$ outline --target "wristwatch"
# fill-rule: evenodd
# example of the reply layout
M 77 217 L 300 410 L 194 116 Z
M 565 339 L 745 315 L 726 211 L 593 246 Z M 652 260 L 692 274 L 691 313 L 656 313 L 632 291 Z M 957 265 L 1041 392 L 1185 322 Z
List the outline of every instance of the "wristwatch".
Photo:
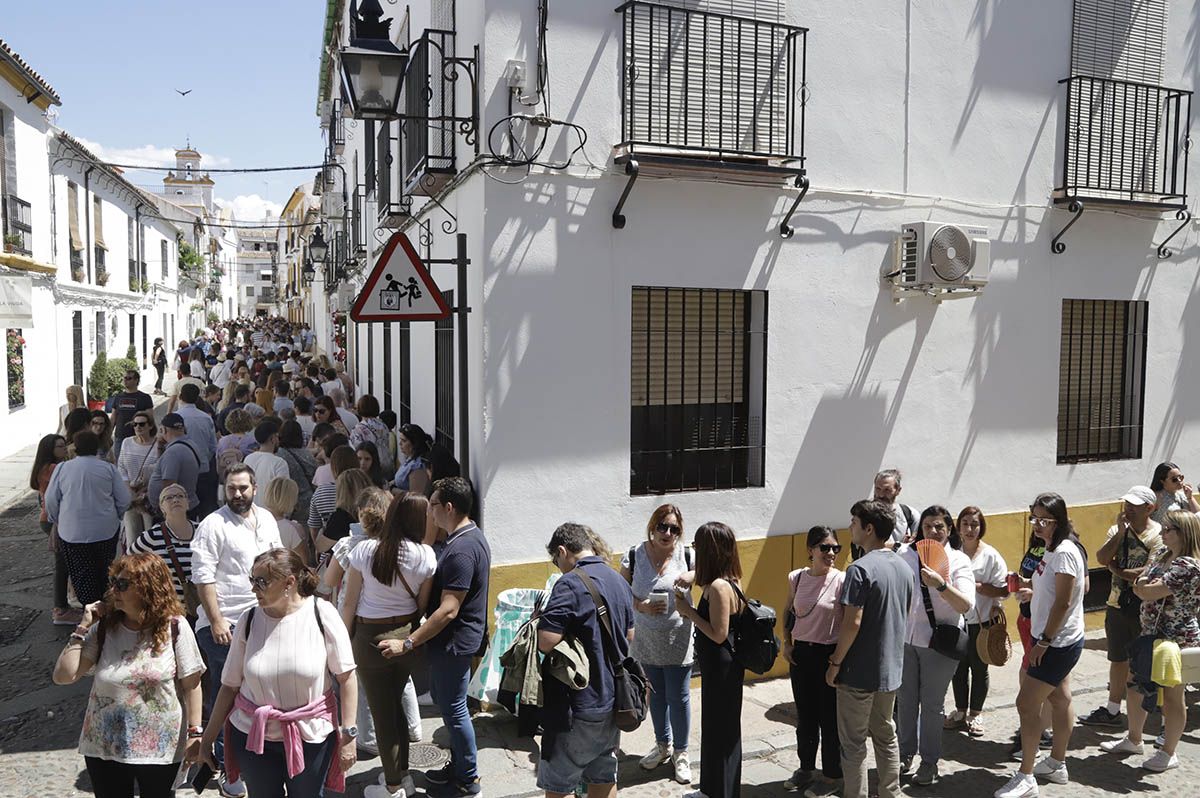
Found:
M 944 592 L 948 589 L 948 584 L 945 580 L 940 585 L 935 588 L 938 592 Z
M 403 641 L 402 648 L 403 652 L 407 654 L 411 652 L 415 648 L 415 644 L 410 636 Z
M 358 728 L 355 724 L 354 726 L 345 726 L 341 727 L 340 731 L 343 736 L 352 740 L 356 739 L 359 733 Z

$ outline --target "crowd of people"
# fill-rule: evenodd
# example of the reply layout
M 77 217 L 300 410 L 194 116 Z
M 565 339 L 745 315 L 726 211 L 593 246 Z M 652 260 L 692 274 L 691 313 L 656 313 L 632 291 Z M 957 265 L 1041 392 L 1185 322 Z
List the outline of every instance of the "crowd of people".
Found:
M 59 432 L 41 439 L 31 476 L 55 559 L 53 624 L 75 626 L 53 672 L 58 684 L 94 675 L 79 744 L 97 796 L 165 796 L 185 780 L 215 773 L 222 796 L 317 795 L 340 789 L 361 751 L 379 756 L 383 771 L 367 798 L 406 798 L 416 792 L 408 746 L 422 737 L 416 683 L 427 685 L 450 738 L 450 762 L 424 774 L 424 790 L 434 798 L 480 795 L 482 784 L 467 693 L 473 666 L 488 646 L 490 546 L 471 516 L 476 496 L 451 455 L 414 424 L 401 425 L 370 395 L 358 396 L 347 374 L 315 353 L 308 328 L 274 319 L 232 323 L 176 348 L 177 382 L 161 421 L 133 371 L 106 413 L 75 406 L 82 394 L 71 388 Z M 923 787 L 937 782 L 946 733 L 984 736 L 991 639 L 1005 631 L 1003 603 L 1015 599 L 1022 653 L 1013 756 L 1020 764 L 996 798 L 1037 796 L 1039 779 L 1066 784 L 1068 743 L 1074 724 L 1070 679 L 1083 647 L 1088 556 L 1059 494 L 1040 493 L 1029 507 L 1030 534 L 1023 558 L 1010 566 L 986 539 L 987 519 L 980 507 L 914 509 L 900 501 L 902 474 L 888 469 L 875 475 L 873 495 L 850 507 L 848 559 L 834 529 L 816 525 L 806 535 L 807 566 L 790 573 L 781 634 L 796 708 L 798 767 L 783 787 L 810 796 L 867 796 L 867 743 L 874 745 L 879 796 L 899 796 L 902 779 Z M 546 551 L 561 574 L 504 660 L 541 732 L 537 785 L 553 798 L 585 791 L 593 798 L 615 795 L 627 677 L 644 673 L 654 744 L 639 766 L 692 785 L 690 677 L 702 677 L 698 797 L 735 798 L 740 793 L 742 691 L 747 664 L 739 648 L 749 611 L 735 532 L 720 522 L 703 523 L 688 537 L 681 507 L 666 503 L 651 513 L 642 541 L 616 556 L 603 538 L 583 524 L 563 523 L 551 534 Z M 1105 620 L 1110 675 L 1107 701 L 1077 722 L 1126 731 L 1100 748 L 1115 755 L 1145 754 L 1144 725 L 1162 690 L 1163 735 L 1140 767 L 1157 772 L 1174 768 L 1185 719 L 1184 686 L 1161 676 L 1181 649 L 1200 645 L 1200 509 L 1179 467 L 1163 462 L 1148 485 L 1131 487 L 1097 557 L 1113 576 Z M 153 360 L 162 384 L 167 354 L 158 340 Z

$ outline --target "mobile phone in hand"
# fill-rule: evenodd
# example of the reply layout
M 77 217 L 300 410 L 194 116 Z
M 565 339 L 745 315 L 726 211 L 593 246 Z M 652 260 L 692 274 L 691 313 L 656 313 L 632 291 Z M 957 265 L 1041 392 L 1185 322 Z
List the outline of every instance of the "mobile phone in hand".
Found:
M 208 786 L 214 775 L 213 769 L 206 763 L 201 763 L 196 773 L 191 782 L 191 785 L 197 794 L 203 793 Z

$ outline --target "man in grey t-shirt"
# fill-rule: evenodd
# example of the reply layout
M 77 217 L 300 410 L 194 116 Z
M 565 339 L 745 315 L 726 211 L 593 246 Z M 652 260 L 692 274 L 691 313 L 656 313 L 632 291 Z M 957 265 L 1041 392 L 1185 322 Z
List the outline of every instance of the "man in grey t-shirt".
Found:
M 850 540 L 865 553 L 847 568 L 840 600 L 845 609 L 837 646 L 829 661 L 826 681 L 838 689 L 838 722 L 844 780 L 842 795 L 851 798 L 867 798 L 866 743 L 869 735 L 875 748 L 881 798 L 900 798 L 899 782 L 899 752 L 893 716 L 896 694 L 902 680 L 907 618 L 913 590 L 912 572 L 886 544 L 891 540 L 895 522 L 892 508 L 882 502 L 862 500 L 851 508 Z
M 160 422 L 160 437 L 165 446 L 155 466 L 147 487 L 147 497 L 157 515 L 162 515 L 159 506 L 159 495 L 164 487 L 177 483 L 186 489 L 188 496 L 188 515 L 195 520 L 194 515 L 200 502 L 197 492 L 197 482 L 200 471 L 200 458 L 192 441 L 187 437 L 185 420 L 178 414 L 169 412 Z

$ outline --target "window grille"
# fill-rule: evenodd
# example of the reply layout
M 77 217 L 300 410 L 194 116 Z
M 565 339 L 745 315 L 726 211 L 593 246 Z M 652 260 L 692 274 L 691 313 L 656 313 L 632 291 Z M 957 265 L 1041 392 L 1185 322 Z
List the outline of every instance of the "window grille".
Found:
M 374 120 L 366 120 L 363 122 L 364 132 L 365 156 L 365 193 L 368 198 L 373 195 L 376 185 L 376 136 Z
M 32 255 L 32 233 L 31 204 L 13 195 L 8 195 L 7 200 L 7 221 L 6 236 L 16 236 L 15 243 L 10 245 L 11 251 L 28 256 Z
M 77 310 L 72 312 L 73 376 L 73 384 L 83 386 L 84 382 L 83 357 L 84 342 L 83 333 L 83 316 L 82 311 Z M 171 339 L 174 340 L 173 329 Z
M 634 287 L 632 297 L 631 336 L 631 495 L 763 486 L 767 292 L 711 289 Z
M 379 216 L 387 216 L 391 205 L 391 169 L 393 161 L 391 142 L 391 122 L 384 121 L 380 123 L 376 149 L 377 167 L 376 190 L 376 200 Z
M 455 362 L 454 339 L 455 334 L 454 315 L 443 318 L 434 322 L 435 346 L 435 442 L 444 445 L 451 453 L 455 453 L 455 403 L 454 388 L 455 384 L 454 371 Z M 443 297 L 449 307 L 454 307 L 454 291 L 443 291 Z
M 367 342 L 367 394 L 375 396 L 374 385 L 374 329 L 368 325 L 366 330 Z
M 388 322 L 383 324 L 383 336 L 382 340 L 383 354 L 383 371 L 382 378 L 383 382 L 382 403 L 382 410 L 392 410 L 392 353 L 393 323 Z
M 169 246 L 166 240 L 161 240 L 160 245 L 161 271 L 162 278 L 164 282 L 169 279 Z
M 1064 299 L 1062 304 L 1057 461 L 1062 464 L 1123 459 L 1139 459 L 1142 455 L 1142 434 L 1148 302 L 1142 301 Z

